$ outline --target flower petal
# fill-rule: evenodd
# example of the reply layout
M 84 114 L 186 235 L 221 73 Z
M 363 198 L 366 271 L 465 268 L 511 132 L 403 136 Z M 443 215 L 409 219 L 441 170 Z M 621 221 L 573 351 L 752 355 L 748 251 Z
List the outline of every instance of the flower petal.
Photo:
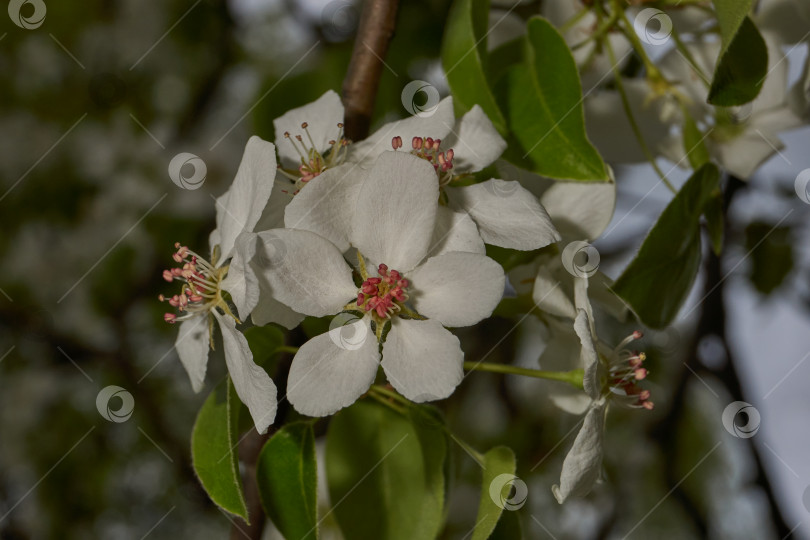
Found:
M 538 270 L 534 282 L 532 293 L 532 297 L 535 304 L 542 310 L 556 316 L 571 318 L 573 319 L 576 315 L 576 311 L 568 293 L 568 287 L 561 282 L 551 271 L 552 269 L 542 265 Z
M 284 227 L 284 222 L 285 208 L 293 199 L 292 193 L 296 190 L 293 183 L 280 175 L 275 180 L 271 193 L 270 199 L 262 213 L 262 216 L 253 229 L 254 232 Z
M 444 206 L 439 206 L 437 210 L 437 216 L 430 250 L 428 256 L 430 257 L 444 253 L 456 251 L 485 254 L 485 245 L 479 234 L 477 226 L 465 212 L 456 212 Z
M 237 236 L 244 231 L 252 231 L 259 220 L 271 194 L 273 188 L 276 171 L 275 146 L 253 135 L 248 141 L 236 176 L 229 190 L 216 200 L 216 222 L 220 237 L 221 261 L 225 261 L 230 256 Z
M 440 101 L 435 111 L 429 116 L 413 116 L 386 124 L 365 139 L 349 146 L 349 161 L 363 163 L 372 163 L 377 156 L 384 152 L 392 149 L 391 142 L 393 137 L 401 136 L 405 151 L 410 150 L 413 137 L 431 137 L 435 139 L 444 139 L 451 131 L 455 122 L 452 98 L 448 97 Z
M 435 225 L 439 194 L 438 181 L 433 167 L 426 161 L 408 153 L 391 151 L 385 152 L 377 158 L 358 194 L 353 223 L 352 244 L 366 257 L 377 263 L 383 263 L 401 272 L 406 272 L 414 268 L 427 255 Z
M 337 327 L 306 342 L 295 355 L 290 371 L 287 387 L 287 398 L 297 411 L 308 416 L 326 416 L 352 404 L 367 391 L 375 379 L 380 360 L 379 345 L 368 318 L 356 319 L 346 325 Z
M 202 389 L 206 371 L 209 348 L 209 341 L 208 318 L 204 316 L 199 316 L 181 322 L 178 329 L 178 335 L 175 342 L 175 347 L 181 362 L 190 377 L 192 388 L 195 393 Z
M 226 277 L 220 286 L 231 295 L 232 300 L 236 306 L 238 314 L 241 320 L 245 320 L 258 303 L 260 294 L 258 280 L 251 267 L 252 260 L 256 252 L 256 246 L 258 238 L 254 233 L 244 232 L 237 237 Z
M 419 321 L 394 318 L 383 349 L 382 366 L 389 381 L 397 391 L 410 400 L 418 403 L 446 398 L 451 394 L 463 378 L 463 354 L 457 337 L 442 327 L 440 323 L 434 320 Z
M 275 418 L 277 406 L 277 392 L 275 384 L 266 372 L 253 361 L 253 356 L 246 338 L 235 326 L 235 322 L 231 317 L 220 315 L 214 310 L 214 314 L 218 321 L 223 339 L 224 354 L 229 373 L 235 389 L 240 399 L 248 408 L 259 433 L 265 433 Z
M 358 292 L 351 276 L 351 269 L 335 246 L 323 237 L 308 231 L 288 229 L 274 229 L 258 233 L 259 241 L 254 262 L 254 271 L 266 280 L 273 297 L 300 313 L 313 316 L 323 316 L 337 314 Z
M 557 501 L 561 504 L 571 496 L 583 496 L 588 493 L 599 478 L 603 454 L 603 436 L 606 404 L 602 402 L 595 405 L 590 409 L 585 417 L 583 425 L 563 463 L 560 484 L 552 487 L 552 491 Z
M 513 249 L 524 250 L 538 249 L 561 239 L 545 210 L 535 197 L 517 182 L 492 179 L 485 182 L 459 188 L 446 188 L 452 206 L 467 212 L 478 225 L 481 236 L 485 243 Z
M 419 313 L 444 325 L 455 327 L 470 326 L 489 316 L 504 295 L 505 277 L 502 267 L 492 259 L 480 254 L 460 252 L 450 252 L 433 257 L 406 275 L 411 282 L 411 301 Z
M 365 171 L 355 164 L 344 164 L 326 171 L 308 182 L 304 188 L 297 194 L 286 208 L 284 223 L 287 228 L 307 230 L 316 233 L 330 241 L 343 253 L 350 248 L 349 239 L 357 198 L 366 175 Z
M 322 153 L 330 147 L 329 141 L 338 139 L 340 128 L 336 125 L 343 122 L 344 110 L 339 94 L 329 90 L 316 100 L 306 105 L 290 110 L 280 117 L 274 120 L 275 136 L 276 144 L 283 166 L 297 169 L 301 162 L 301 158 L 292 141 L 284 137 L 284 133 L 288 132 L 291 136 L 301 135 L 306 147 L 312 146 L 308 137 L 301 124 L 308 123 L 307 129 L 318 152 Z
M 270 323 L 278 324 L 290 330 L 298 326 L 304 320 L 305 315 L 297 313 L 292 309 L 274 298 L 269 293 L 265 294 L 262 287 L 262 298 L 252 312 L 250 317 L 255 326 L 263 326 Z
M 454 153 L 454 170 L 465 172 L 474 172 L 479 171 L 492 164 L 503 152 L 506 148 L 506 142 L 499 134 L 492 123 L 479 105 L 474 105 L 456 124 L 454 132 L 450 133 L 442 143 L 442 150 L 453 149 Z
M 574 329 L 580 340 L 581 345 L 580 354 L 581 363 L 584 370 L 583 383 L 585 391 L 592 400 L 598 399 L 600 395 L 599 372 L 599 362 L 591 329 L 589 319 L 585 311 L 580 309 L 574 322 Z

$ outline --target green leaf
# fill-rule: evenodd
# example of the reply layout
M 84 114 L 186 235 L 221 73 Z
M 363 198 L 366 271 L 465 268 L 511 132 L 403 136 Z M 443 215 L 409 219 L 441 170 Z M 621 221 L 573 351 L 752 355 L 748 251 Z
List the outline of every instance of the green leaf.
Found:
M 472 540 L 485 540 L 492 535 L 504 510 L 504 501 L 510 500 L 510 490 L 513 489 L 510 479 L 515 479 L 514 475 L 516 468 L 516 459 L 514 453 L 509 447 L 499 446 L 488 451 L 484 456 L 482 485 L 478 513 L 476 519 L 476 525 L 473 533 Z M 493 495 L 500 498 L 496 501 Z
M 548 21 L 537 16 L 529 20 L 525 40 L 525 57 L 524 64 L 508 69 L 495 89 L 507 118 L 509 127 L 515 139 L 505 157 L 516 164 L 544 176 L 557 179 L 603 182 L 609 181 L 609 176 L 603 160 L 586 136 L 582 100 L 582 91 L 576 64 L 564 39 Z
M 260 454 L 257 465 L 257 481 L 262 505 L 267 515 L 287 540 L 300 540 L 308 537 L 313 539 L 318 537 L 317 522 L 317 470 L 313 429 L 310 422 L 301 422 L 287 425 L 280 429 L 265 445 Z
M 760 92 L 767 73 L 768 55 L 765 42 L 755 25 L 748 16 L 754 0 L 713 0 L 721 33 L 722 46 L 717 62 L 707 101 L 711 104 L 719 106 L 738 106 L 752 101 Z
M 487 60 L 487 49 L 486 38 L 489 10 L 489 0 L 456 0 L 452 5 L 443 39 L 441 55 L 443 66 L 454 101 L 455 110 L 458 114 L 469 111 L 475 104 L 479 104 L 501 134 L 506 133 L 506 122 L 497 104 L 489 85 L 486 66 Z
M 698 271 L 701 259 L 701 249 L 699 220 L 708 201 L 714 196 L 719 180 L 719 171 L 715 165 L 708 163 L 693 174 L 665 209 L 643 243 L 638 253 L 615 283 L 613 290 L 630 305 L 643 323 L 653 328 L 663 328 L 673 320 L 688 295 Z
M 445 492 L 444 466 L 447 450 L 446 436 L 441 426 L 442 419 L 427 407 L 418 407 L 418 414 L 401 414 L 375 402 L 361 401 L 335 415 L 329 426 L 326 450 L 327 480 L 334 513 L 346 539 L 406 540 L 435 538 L 442 528 Z
M 745 230 L 745 243 L 747 252 L 751 254 L 752 262 L 750 272 L 750 279 L 757 291 L 764 295 L 769 295 L 781 285 L 794 267 L 794 259 L 790 228 L 785 226 L 775 227 L 768 223 L 755 221 L 749 224 Z
M 236 427 L 241 403 L 229 378 L 215 388 L 207 398 L 198 414 L 191 437 L 192 461 L 193 467 L 203 487 L 213 502 L 229 513 L 239 516 L 248 522 L 248 514 L 243 492 L 238 466 Z
M 683 130 L 683 144 L 685 153 L 687 156 L 692 169 L 696 170 L 706 163 L 710 161 L 710 155 L 707 147 L 704 142 L 705 136 L 698 127 L 685 106 L 683 110 L 685 120 Z

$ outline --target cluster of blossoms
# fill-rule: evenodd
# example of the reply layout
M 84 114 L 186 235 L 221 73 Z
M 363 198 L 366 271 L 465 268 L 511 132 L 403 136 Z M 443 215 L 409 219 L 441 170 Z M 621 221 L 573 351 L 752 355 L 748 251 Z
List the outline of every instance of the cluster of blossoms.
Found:
M 470 326 L 490 316 L 504 295 L 507 279 L 501 266 L 486 255 L 485 244 L 530 252 L 566 240 L 597 237 L 613 213 L 616 185 L 586 186 L 522 178 L 523 173 L 503 168 L 502 177 L 469 184 L 471 175 L 495 163 L 507 145 L 478 106 L 456 120 L 451 98 L 443 99 L 431 117 L 414 117 L 385 125 L 366 139 L 349 144 L 342 134 L 343 109 L 336 93 L 330 91 L 316 101 L 276 119 L 276 145 L 251 138 L 232 186 L 217 201 L 217 229 L 210 235 L 211 262 L 177 243 L 172 258 L 181 266 L 164 272 L 166 281 L 181 281 L 181 292 L 166 300 L 180 312 L 165 315 L 166 321 L 180 323 L 176 347 L 196 392 L 202 388 L 209 348 L 213 348 L 216 326 L 220 328 L 229 372 L 240 399 L 246 403 L 260 433 L 272 423 L 276 408 L 276 387 L 265 371 L 254 363 L 247 341 L 235 325 L 241 321 L 296 327 L 304 317 L 347 315 L 351 322 L 308 340 L 295 353 L 287 383 L 287 400 L 302 414 L 325 417 L 349 405 L 366 393 L 382 369 L 390 384 L 407 399 L 417 403 L 447 398 L 463 379 L 463 353 L 458 339 L 448 328 Z M 509 280 L 518 293 L 531 293 L 542 310 L 574 323 L 569 325 L 580 339 L 587 429 L 577 438 L 600 436 L 608 401 L 652 409 L 649 392 L 639 385 L 646 375 L 643 353 L 624 351 L 625 343 L 610 351 L 600 351 L 589 304 L 584 306 L 581 292 L 572 300 L 569 290 L 587 288 L 580 280 L 556 293 L 557 285 L 572 276 L 559 277 L 559 264 L 541 257 L 531 265 L 513 270 Z M 583 492 L 593 465 L 575 479 L 571 464 L 564 466 L 558 499 Z M 362 339 L 343 339 L 347 328 Z M 571 455 L 581 451 L 584 443 L 576 441 Z M 594 280 L 592 290 L 597 295 L 601 286 Z

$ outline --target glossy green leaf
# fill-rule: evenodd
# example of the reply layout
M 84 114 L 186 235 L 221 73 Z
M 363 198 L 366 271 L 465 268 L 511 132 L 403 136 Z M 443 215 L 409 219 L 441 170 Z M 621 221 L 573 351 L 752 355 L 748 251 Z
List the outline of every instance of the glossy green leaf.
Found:
M 476 104 L 480 105 L 497 129 L 504 134 L 506 130 L 506 122 L 497 104 L 489 85 L 487 74 L 487 49 L 486 38 L 489 10 L 489 0 L 456 0 L 452 5 L 443 39 L 441 55 L 447 81 L 454 99 L 455 110 L 459 114 L 467 111 Z
M 215 388 L 207 398 L 198 414 L 191 437 L 192 460 L 193 467 L 203 487 L 211 499 L 225 511 L 248 520 L 247 510 L 238 466 L 237 443 L 237 428 L 239 411 L 241 404 L 229 377 Z
M 441 417 L 422 406 L 418 415 L 397 412 L 376 402 L 361 401 L 335 415 L 330 423 L 326 449 L 327 480 L 334 513 L 346 540 L 402 540 L 435 538 L 442 528 L 445 494 L 444 466 L 447 449 L 446 437 L 441 427 Z
M 707 227 L 713 252 L 719 256 L 722 252 L 724 241 L 724 227 L 723 198 L 722 193 L 718 190 L 714 196 L 708 201 L 704 209 L 704 214 L 707 221 Z
M 715 165 L 708 163 L 693 174 L 665 209 L 643 243 L 638 253 L 615 283 L 613 290 L 630 305 L 643 323 L 653 328 L 664 328 L 674 319 L 690 291 L 698 271 L 701 259 L 701 249 L 699 221 L 706 205 L 714 195 L 719 183 L 719 171 Z
M 525 501 L 525 494 L 515 488 L 514 483 L 522 482 L 514 476 L 516 468 L 516 459 L 514 453 L 509 447 L 499 446 L 488 451 L 484 455 L 482 484 L 478 512 L 476 519 L 476 524 L 471 540 L 485 540 L 493 534 L 505 507 L 514 512 L 522 501 L 516 501 L 511 498 L 515 496 L 520 497 Z M 514 494 L 510 493 L 514 489 Z
M 535 16 L 528 23 L 525 41 L 525 56 L 523 64 L 509 69 L 500 80 L 496 90 L 502 108 L 505 112 L 510 130 L 514 138 L 505 158 L 520 166 L 547 177 L 558 179 L 594 182 L 610 181 L 607 169 L 600 155 L 588 139 L 585 130 L 581 86 L 576 64 L 564 39 L 548 21 Z
M 311 423 L 303 422 L 286 425 L 274 434 L 261 450 L 257 465 L 257 480 L 262 506 L 273 523 L 287 540 L 314 539 L 318 537 L 317 523 L 317 470 L 314 437 Z
M 748 15 L 754 0 L 713 0 L 721 33 L 722 47 L 717 62 L 707 101 L 711 104 L 719 106 L 738 106 L 752 101 L 759 93 L 767 73 L 768 63 L 767 47 L 760 33 Z

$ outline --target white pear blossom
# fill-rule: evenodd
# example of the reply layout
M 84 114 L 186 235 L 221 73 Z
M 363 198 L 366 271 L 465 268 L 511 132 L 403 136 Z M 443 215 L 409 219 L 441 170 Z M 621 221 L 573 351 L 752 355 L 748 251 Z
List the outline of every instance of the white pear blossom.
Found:
M 777 134 L 798 127 L 803 121 L 788 107 L 786 90 L 788 73 L 788 66 L 781 48 L 781 39 L 772 33 L 762 32 L 767 45 L 769 73 L 757 98 L 751 103 L 735 109 L 713 107 L 705 103 L 709 86 L 708 78 L 712 72 L 721 46 L 718 41 L 685 45 L 700 68 L 699 72 L 689 65 L 678 51 L 673 50 L 662 59 L 659 65 L 662 74 L 687 101 L 687 106 L 694 119 L 705 126 L 704 130 L 707 134 L 705 141 L 711 155 L 726 170 L 743 179 L 748 179 L 768 159 L 785 147 Z M 686 151 L 681 135 L 671 137 L 661 145 L 662 154 L 682 166 L 687 166 Z
M 429 162 L 406 153 L 389 151 L 379 155 L 359 186 L 348 217 L 351 227 L 345 243 L 356 250 L 360 286 L 352 278 L 352 268 L 341 255 L 347 246 L 336 246 L 332 241 L 310 231 L 298 229 L 277 229 L 244 236 L 256 242 L 256 251 L 271 250 L 282 255 L 260 269 L 276 298 L 296 311 L 311 316 L 335 315 L 345 311 L 361 313 L 350 326 L 355 335 L 349 341 L 343 338 L 346 327 L 338 327 L 308 341 L 296 353 L 289 373 L 287 398 L 298 411 L 309 416 L 326 416 L 356 401 L 371 385 L 381 364 L 392 386 L 408 399 L 419 402 L 446 398 L 463 379 L 463 354 L 457 338 L 443 327 L 470 326 L 489 316 L 503 295 L 505 279 L 502 267 L 482 254 L 467 252 L 445 252 L 431 257 L 439 208 L 439 189 L 435 171 Z M 329 170 L 315 178 L 327 177 Z
M 221 333 L 227 367 L 239 398 L 247 405 L 258 431 L 264 433 L 276 417 L 276 386 L 265 371 L 255 363 L 246 338 L 236 327 L 238 320 L 228 304 L 225 293 L 230 295 L 240 317 L 245 318 L 253 309 L 259 300 L 259 288 L 256 277 L 235 248 L 237 236 L 246 231 L 251 231 L 258 221 L 271 195 L 276 166 L 274 145 L 253 136 L 248 142 L 236 176 L 229 190 L 216 200 L 216 228 L 209 238 L 212 255 L 210 262 L 177 242 L 173 259 L 182 266 L 162 272 L 165 281 L 182 283 L 180 293 L 170 298 L 160 297 L 178 310 L 180 314 L 166 313 L 164 319 L 171 323 L 180 323 L 178 335 L 175 345 L 180 359 L 190 378 L 193 390 L 198 393 L 203 387 L 209 351 L 213 346 L 213 329 L 215 320 Z
M 436 222 L 442 250 L 459 250 L 484 253 L 484 242 L 513 249 L 534 250 L 556 241 L 559 237 L 542 205 L 517 183 L 493 179 L 478 184 L 459 186 L 460 181 L 492 164 L 505 149 L 506 144 L 480 107 L 476 106 L 457 121 L 454 116 L 452 98 L 444 98 L 429 117 L 414 116 L 384 125 L 367 138 L 347 146 L 331 120 L 344 114 L 339 100 L 328 93 L 317 101 L 296 111 L 287 124 L 277 124 L 276 129 L 289 129 L 286 144 L 278 141 L 292 164 L 293 155 L 298 155 L 299 177 L 294 188 L 295 196 L 286 208 L 284 224 L 288 228 L 309 230 L 327 238 L 342 250 L 347 250 L 353 205 L 369 169 L 381 153 L 395 150 L 417 156 L 431 164 L 444 207 Z M 286 127 L 301 120 L 299 127 Z M 324 158 L 323 147 L 331 148 Z M 317 123 L 309 118 L 321 118 Z
M 653 403 L 650 399 L 650 391 L 640 387 L 639 382 L 647 377 L 648 371 L 643 366 L 645 353 L 624 348 L 642 337 L 641 332 L 634 332 L 623 340 L 617 347 L 612 349 L 600 342 L 596 334 L 591 306 L 587 296 L 588 278 L 577 278 L 576 291 L 577 312 L 573 329 L 580 343 L 579 356 L 579 365 L 583 372 L 583 393 L 576 397 L 567 392 L 566 399 L 560 400 L 565 410 L 586 410 L 581 428 L 569 452 L 564 460 L 559 484 L 552 487 L 552 492 L 561 505 L 567 498 L 585 496 L 600 477 L 603 452 L 603 442 L 605 419 L 609 404 L 620 403 L 634 408 L 653 409 Z

